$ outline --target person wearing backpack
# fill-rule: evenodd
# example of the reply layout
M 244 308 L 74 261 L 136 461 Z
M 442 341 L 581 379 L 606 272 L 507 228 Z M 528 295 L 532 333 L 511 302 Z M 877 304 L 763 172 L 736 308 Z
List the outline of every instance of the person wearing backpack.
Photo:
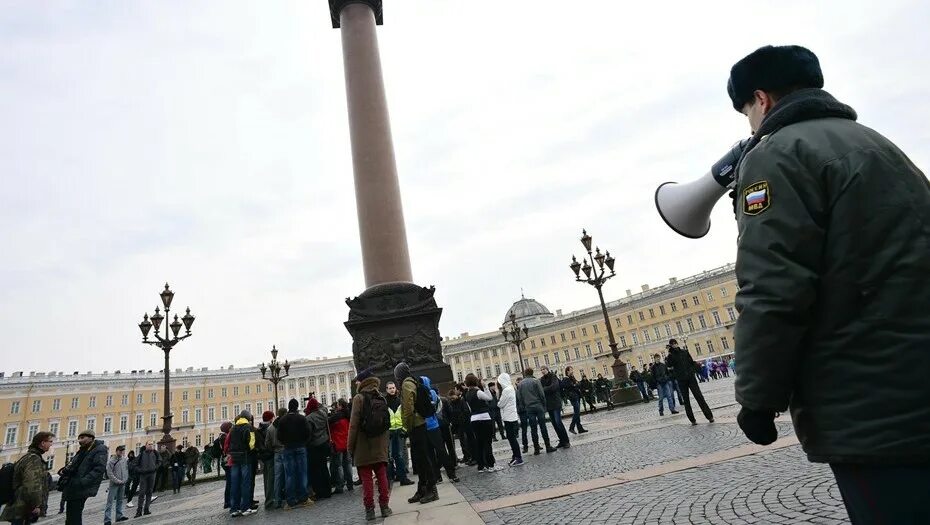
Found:
M 0 484 L 0 504 L 4 505 L 0 516 L 0 520 L 8 521 L 16 525 L 36 522 L 44 514 L 43 503 L 48 496 L 49 487 L 45 461 L 42 456 L 50 451 L 54 441 L 54 434 L 42 431 L 34 436 L 26 454 L 10 466 L 4 466 Z
M 330 463 L 330 472 L 331 482 L 335 487 L 334 494 L 340 494 L 344 492 L 343 485 L 348 492 L 354 490 L 351 467 L 351 461 L 347 452 L 347 438 L 350 415 L 349 403 L 343 398 L 339 398 L 336 403 L 335 408 L 328 418 L 332 449 L 332 457 Z
M 276 504 L 275 489 L 275 454 L 273 449 L 268 440 L 268 437 L 275 415 L 271 410 L 262 412 L 262 421 L 255 433 L 256 437 L 256 442 L 257 460 L 262 466 L 264 497 L 264 505 L 266 510 L 271 509 Z
M 363 500 L 367 520 L 375 520 L 373 475 L 377 482 L 381 515 L 384 519 L 392 514 L 389 504 L 390 494 L 387 472 L 390 415 L 386 400 L 379 391 L 380 381 L 369 368 L 359 373 L 354 380 L 357 386 L 357 393 L 352 400 L 346 447 L 354 462 L 362 482 Z
M 430 456 L 430 447 L 426 424 L 426 418 L 432 416 L 434 412 L 430 394 L 426 387 L 412 376 L 407 363 L 401 362 L 396 366 L 394 371 L 395 379 L 401 383 L 401 392 L 403 425 L 410 438 L 412 460 L 418 475 L 418 487 L 416 493 L 408 499 L 409 503 L 427 503 L 438 500 L 438 493 L 436 487 L 435 467 Z

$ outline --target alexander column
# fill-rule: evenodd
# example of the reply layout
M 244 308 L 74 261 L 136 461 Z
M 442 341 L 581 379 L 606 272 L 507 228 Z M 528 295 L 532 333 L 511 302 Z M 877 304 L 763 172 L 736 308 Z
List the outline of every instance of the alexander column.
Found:
M 406 231 L 378 45 L 376 26 L 383 23 L 382 0 L 329 0 L 332 25 L 341 31 L 357 212 L 366 289 L 357 298 L 345 300 L 350 309 L 346 327 L 353 337 L 353 353 L 356 370 L 372 367 L 383 382 L 393 377 L 393 368 L 397 362 L 406 361 L 415 375 L 428 375 L 437 384 L 452 382 L 451 367 L 443 362 L 438 325 L 441 312 L 434 299 L 435 288 L 414 285 L 407 244 Z

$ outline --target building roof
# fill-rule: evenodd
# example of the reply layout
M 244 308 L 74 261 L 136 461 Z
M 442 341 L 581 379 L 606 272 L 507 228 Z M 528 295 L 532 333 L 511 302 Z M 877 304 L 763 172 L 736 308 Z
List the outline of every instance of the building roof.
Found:
M 504 323 L 509 322 L 511 314 L 515 314 L 516 320 L 518 323 L 522 321 L 535 321 L 544 318 L 550 318 L 554 316 L 545 306 L 534 299 L 521 296 L 521 299 L 515 302 L 507 311 L 504 318 Z

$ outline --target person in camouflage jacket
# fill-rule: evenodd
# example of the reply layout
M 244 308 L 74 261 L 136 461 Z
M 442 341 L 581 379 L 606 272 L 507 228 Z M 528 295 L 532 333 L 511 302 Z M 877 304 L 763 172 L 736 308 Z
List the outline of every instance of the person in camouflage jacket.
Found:
M 47 470 L 47 466 L 43 456 L 50 450 L 54 435 L 48 432 L 39 432 L 34 437 L 26 454 L 15 463 L 13 477 L 14 500 L 4 507 L 0 516 L 1 521 L 32 523 L 44 514 L 43 505 L 47 498 L 49 489 Z

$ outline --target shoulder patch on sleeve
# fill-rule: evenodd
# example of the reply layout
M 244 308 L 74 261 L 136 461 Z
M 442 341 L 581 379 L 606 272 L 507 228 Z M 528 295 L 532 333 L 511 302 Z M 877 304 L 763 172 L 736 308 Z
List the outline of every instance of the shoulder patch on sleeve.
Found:
M 743 190 L 743 213 L 747 215 L 757 215 L 768 209 L 770 206 L 772 198 L 768 182 L 763 180 L 752 184 Z

